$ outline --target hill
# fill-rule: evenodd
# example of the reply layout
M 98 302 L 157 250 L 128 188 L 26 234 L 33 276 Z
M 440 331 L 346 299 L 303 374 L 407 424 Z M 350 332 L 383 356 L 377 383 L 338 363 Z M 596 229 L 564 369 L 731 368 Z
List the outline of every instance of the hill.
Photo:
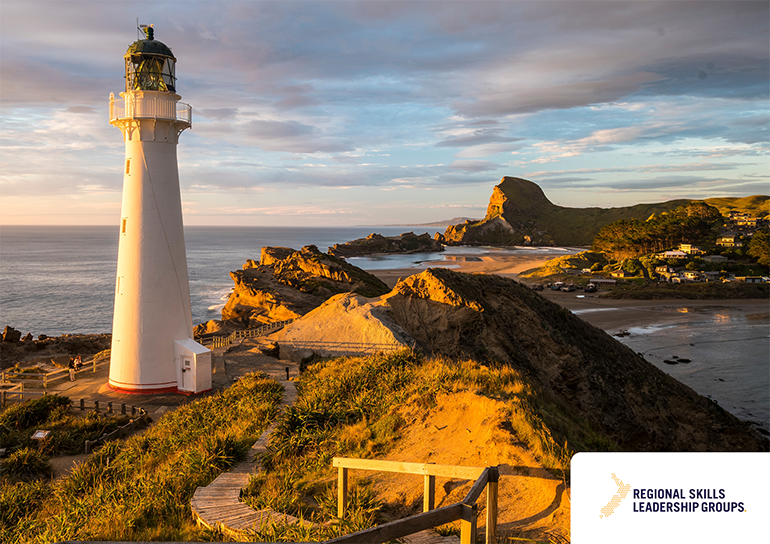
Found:
M 335 304 L 337 312 L 345 312 L 347 307 L 360 313 L 363 306 L 368 306 L 367 318 L 341 319 L 346 328 L 335 328 L 327 313 L 321 310 L 294 322 L 283 334 L 293 338 L 323 330 L 326 338 L 334 338 L 339 344 L 377 342 L 367 338 L 367 330 L 373 330 L 369 322 L 384 310 L 396 325 L 402 344 L 420 346 L 428 353 L 453 359 L 469 358 L 487 365 L 506 365 L 519 371 L 559 404 L 560 414 L 550 414 L 549 426 L 553 432 L 562 433 L 572 444 L 585 441 L 579 436 L 566 436 L 571 430 L 585 427 L 575 422 L 584 419 L 596 432 L 610 437 L 621 449 L 633 451 L 701 451 L 768 450 L 768 442 L 746 424 L 658 369 L 607 334 L 513 280 L 491 275 L 469 275 L 435 267 L 403 280 L 387 295 L 369 301 L 359 296 L 355 304 L 331 300 L 326 304 Z M 368 324 L 359 328 L 351 327 L 353 321 Z M 383 326 L 395 329 L 392 324 L 383 321 Z
M 659 203 L 638 204 L 630 207 L 606 208 L 569 208 L 553 204 L 538 185 L 525 179 L 505 176 L 493 190 L 485 218 L 480 221 L 471 221 L 448 227 L 443 235 L 437 235 L 437 239 L 448 245 L 557 245 L 590 246 L 600 229 L 604 226 L 619 220 L 645 220 L 652 215 L 669 211 L 693 201 L 689 200 L 675 200 Z M 741 198 L 716 198 L 705 201 L 725 213 L 729 211 L 744 211 L 763 216 L 770 212 L 770 196 L 753 196 Z

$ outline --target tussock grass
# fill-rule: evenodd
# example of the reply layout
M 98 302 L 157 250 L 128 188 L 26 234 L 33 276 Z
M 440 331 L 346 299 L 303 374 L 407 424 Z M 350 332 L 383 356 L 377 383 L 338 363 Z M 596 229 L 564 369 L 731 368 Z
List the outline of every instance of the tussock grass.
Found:
M 591 428 L 536 388 L 517 369 L 502 365 L 483 365 L 469 360 L 427 359 L 410 349 L 400 352 L 361 358 L 335 358 L 309 365 L 300 377 L 297 401 L 280 418 L 263 458 L 264 472 L 252 480 L 244 492 L 244 500 L 257 509 L 269 507 L 323 525 L 312 528 L 273 526 L 259 533 L 258 538 L 275 541 L 323 539 L 369 527 L 382 520 L 383 506 L 367 494 L 368 482 L 364 479 L 350 481 L 351 503 L 344 521 L 336 517 L 336 478 L 330 462 L 336 456 L 372 458 L 382 456 L 399 437 L 406 424 L 401 414 L 405 407 L 435 407 L 440 394 L 469 391 L 502 401 L 507 407 L 506 429 L 527 445 L 535 457 L 547 468 L 560 472 L 567 472 L 573 449 L 568 444 L 580 445 L 583 450 L 596 449 L 590 442 L 601 443 L 601 437 L 590 432 Z
M 0 541 L 7 544 L 72 540 L 210 540 L 218 535 L 195 527 L 189 503 L 196 486 L 206 485 L 222 472 L 244 457 L 247 450 L 274 417 L 281 394 L 280 384 L 261 375 L 250 375 L 240 380 L 228 390 L 181 407 L 165 416 L 141 435 L 122 442 L 112 441 L 75 468 L 71 475 L 50 485 L 38 482 L 10 484 L 6 481 L 0 483 Z
M 13 405 L 0 414 L 0 447 L 6 448 L 11 452 L 26 448 L 36 449 L 41 454 L 50 456 L 83 454 L 85 440 L 95 440 L 129 422 L 129 417 L 100 414 L 90 411 L 83 415 L 69 413 L 71 400 L 65 396 L 49 395 Z M 30 438 L 34 431 L 40 428 L 51 431 L 47 438 L 41 441 Z

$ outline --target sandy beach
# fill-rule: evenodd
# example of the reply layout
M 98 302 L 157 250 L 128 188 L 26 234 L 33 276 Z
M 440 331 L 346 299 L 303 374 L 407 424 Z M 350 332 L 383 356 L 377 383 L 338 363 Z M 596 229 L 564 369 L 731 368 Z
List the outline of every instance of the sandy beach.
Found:
M 623 300 L 600 298 L 601 291 L 595 294 L 572 293 L 546 290 L 539 293 L 545 297 L 573 312 L 587 322 L 612 334 L 631 328 L 657 324 L 682 322 L 689 319 L 693 310 L 699 312 L 710 311 L 718 312 L 720 308 L 729 308 L 750 313 L 768 313 L 768 300 L 761 299 L 721 300 Z M 443 260 L 423 263 L 420 267 L 369 271 L 392 288 L 400 279 L 417 274 L 430 267 L 449 267 L 460 272 L 482 274 L 494 274 L 515 279 L 522 272 L 538 266 L 555 256 L 554 254 L 537 254 L 522 250 L 520 254 L 503 253 L 478 256 L 453 255 L 452 248 L 448 248 Z M 586 248 L 564 248 L 574 254 Z

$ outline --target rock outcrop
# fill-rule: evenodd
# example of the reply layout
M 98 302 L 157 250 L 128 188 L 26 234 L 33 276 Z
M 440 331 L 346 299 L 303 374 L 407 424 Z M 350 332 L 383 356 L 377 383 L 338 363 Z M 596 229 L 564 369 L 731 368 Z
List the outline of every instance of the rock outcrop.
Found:
M 371 234 L 365 238 L 358 239 L 341 244 L 336 244 L 327 250 L 329 254 L 341 258 L 377 254 L 428 252 L 439 252 L 444 250 L 444 246 L 438 240 L 434 240 L 428 233 L 416 235 L 411 231 L 398 236 L 386 237 L 376 233 Z
M 448 227 L 443 235 L 437 234 L 436 239 L 446 245 L 538 245 L 559 245 L 590 246 L 601 227 L 620 219 L 645 219 L 654 213 L 658 214 L 675 208 L 689 201 L 678 200 L 654 204 L 641 204 L 629 207 L 615 208 L 569 208 L 552 204 L 538 185 L 522 178 L 504 177 L 498 185 L 494 187 L 485 218 L 480 221 L 471 221 Z
M 299 251 L 289 248 L 264 247 L 259 264 L 251 260 L 247 261 L 242 270 L 231 272 L 235 287 L 222 311 L 222 319 L 243 326 L 257 326 L 261 324 L 297 318 L 317 307 L 334 294 L 346 292 L 353 292 L 368 296 L 378 296 L 388 291 L 388 287 L 374 276 L 336 257 L 321 253 L 316 246 L 306 246 Z
M 400 281 L 390 293 L 372 300 L 350 295 L 338 296 L 294 323 L 279 335 L 281 353 L 304 340 L 306 349 L 294 356 L 305 356 L 311 353 L 338 355 L 334 350 L 323 351 L 324 343 L 356 342 L 361 345 L 383 343 L 415 345 L 434 354 L 451 358 L 472 358 L 482 363 L 511 365 L 519 369 L 560 406 L 561 416 L 572 421 L 572 426 L 585 426 L 611 438 L 622 450 L 641 451 L 768 451 L 770 447 L 766 438 L 712 402 L 664 373 L 609 335 L 513 280 L 493 275 L 469 275 L 442 268 L 433 268 Z
M 279 345 L 281 358 L 298 361 L 313 354 L 325 357 L 395 350 L 413 346 L 416 340 L 409 335 L 390 317 L 387 307 L 378 299 L 371 299 L 351 293 L 345 293 L 332 297 L 320 306 L 272 336 Z
M 508 364 L 522 369 L 549 393 L 616 441 L 622 449 L 640 451 L 769 451 L 768 440 L 711 401 L 664 373 L 609 335 L 513 280 L 493 275 L 467 275 L 435 267 L 399 282 L 391 293 L 385 296 L 392 318 L 408 333 L 435 353 L 451 357 L 469 356 L 481 361 Z
M 22 337 L 22 333 L 10 326 L 5 326 L 2 335 L 2 341 L 4 342 L 13 343 L 20 342 Z

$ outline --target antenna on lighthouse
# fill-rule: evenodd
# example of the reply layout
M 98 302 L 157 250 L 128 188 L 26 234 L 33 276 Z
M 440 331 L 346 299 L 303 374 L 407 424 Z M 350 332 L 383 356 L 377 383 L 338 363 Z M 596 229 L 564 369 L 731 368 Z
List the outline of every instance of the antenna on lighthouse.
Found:
M 139 40 L 150 39 L 150 40 L 154 39 L 154 25 L 152 24 L 146 25 L 148 24 L 139 24 L 139 18 L 137 18 L 137 36 Z

